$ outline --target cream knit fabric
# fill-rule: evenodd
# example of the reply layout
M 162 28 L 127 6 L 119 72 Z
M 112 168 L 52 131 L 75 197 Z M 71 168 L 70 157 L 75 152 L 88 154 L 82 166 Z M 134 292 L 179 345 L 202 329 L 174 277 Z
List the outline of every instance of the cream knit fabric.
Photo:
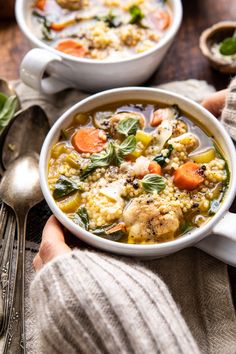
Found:
M 57 353 L 115 354 L 119 353 L 152 354 L 158 353 L 179 354 L 199 353 L 197 346 L 166 286 L 158 276 L 138 261 L 126 258 L 118 258 L 114 256 L 88 251 L 79 251 L 57 258 L 36 276 L 31 288 L 31 294 L 34 306 L 37 310 L 40 327 L 41 345 L 40 353 L 48 354 Z

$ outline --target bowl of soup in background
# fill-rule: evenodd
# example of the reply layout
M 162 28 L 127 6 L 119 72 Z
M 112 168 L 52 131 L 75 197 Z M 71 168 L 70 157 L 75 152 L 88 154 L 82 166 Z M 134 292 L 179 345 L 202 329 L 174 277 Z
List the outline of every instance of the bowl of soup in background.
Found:
M 180 26 L 182 18 L 182 5 L 180 0 L 169 0 L 168 2 L 172 15 L 172 23 L 158 43 L 152 48 L 140 54 L 137 54 L 123 59 L 103 60 L 76 57 L 59 51 L 49 45 L 42 40 L 38 38 L 34 32 L 30 27 L 29 20 L 32 10 L 32 2 L 25 0 L 16 0 L 16 16 L 19 27 L 35 49 L 33 49 L 27 53 L 22 62 L 20 70 L 20 75 L 22 79 L 26 84 L 39 91 L 50 94 L 60 91 L 68 87 L 73 87 L 88 91 L 95 91 L 122 86 L 138 85 L 144 82 L 152 75 L 163 59 L 174 39 Z
M 93 246 L 109 252 L 130 256 L 136 256 L 148 259 L 165 256 L 187 247 L 194 245 L 223 261 L 229 264 L 236 265 L 236 241 L 234 223 L 235 225 L 235 215 L 228 211 L 236 193 L 236 186 L 234 182 L 236 177 L 236 156 L 235 149 L 230 137 L 222 126 L 215 117 L 201 106 L 190 100 L 178 95 L 155 89 L 133 87 L 131 88 L 120 88 L 107 91 L 94 95 L 82 101 L 75 105 L 62 115 L 54 125 L 48 135 L 43 146 L 40 159 L 40 177 L 42 190 L 49 207 L 60 222 L 76 236 Z M 48 184 L 48 165 L 52 147 L 58 140 L 62 130 L 67 128 L 72 124 L 75 114 L 82 113 L 95 110 L 99 107 L 127 100 L 144 102 L 145 101 L 160 102 L 165 105 L 178 105 L 181 110 L 188 113 L 193 117 L 197 125 L 205 127 L 208 132 L 215 138 L 229 167 L 230 176 L 223 201 L 215 214 L 207 222 L 176 239 L 166 242 L 150 244 L 131 244 L 112 241 L 98 236 L 82 228 L 65 215 L 54 200 Z

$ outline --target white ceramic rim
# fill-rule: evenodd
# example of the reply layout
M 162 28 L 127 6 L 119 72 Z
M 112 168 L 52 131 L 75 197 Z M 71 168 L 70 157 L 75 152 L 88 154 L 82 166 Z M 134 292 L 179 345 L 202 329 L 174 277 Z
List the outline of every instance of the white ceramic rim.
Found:
M 15 15 L 19 26 L 24 34 L 36 47 L 43 48 L 49 50 L 67 60 L 74 62 L 86 63 L 103 64 L 114 64 L 127 62 L 131 61 L 135 61 L 147 56 L 150 55 L 166 45 L 166 44 L 172 40 L 178 31 L 182 21 L 183 12 L 181 0 L 170 0 L 174 15 L 172 25 L 160 41 L 160 42 L 156 44 L 154 48 L 150 49 L 143 53 L 135 55 L 135 56 L 130 58 L 113 61 L 92 59 L 86 58 L 79 58 L 66 54 L 55 49 L 49 46 L 42 41 L 33 34 L 30 29 L 26 22 L 24 12 L 24 2 L 28 0 L 16 0 L 15 11 Z
M 104 91 L 91 96 L 81 101 L 73 106 L 68 110 L 58 119 L 49 132 L 46 138 L 41 151 L 39 167 L 41 188 L 45 198 L 50 208 L 59 221 L 63 224 L 73 233 L 81 232 L 83 241 L 87 242 L 103 249 L 107 249 L 111 248 L 111 252 L 115 248 L 120 255 L 123 251 L 128 251 L 130 255 L 135 254 L 135 252 L 143 251 L 142 254 L 146 254 L 153 253 L 158 250 L 163 250 L 163 254 L 167 252 L 185 248 L 198 242 L 211 232 L 213 228 L 227 212 L 233 202 L 236 192 L 236 183 L 232 183 L 236 176 L 236 163 L 232 164 L 236 159 L 236 152 L 232 140 L 220 122 L 207 110 L 195 102 L 180 95 L 168 92 L 160 89 L 140 87 L 131 87 L 127 88 L 120 88 Z M 83 229 L 67 217 L 59 208 L 56 204 L 49 190 L 46 173 L 47 169 L 47 155 L 51 141 L 55 133 L 60 130 L 60 126 L 68 117 L 77 112 L 80 106 L 90 101 L 99 100 L 100 97 L 114 93 L 127 92 L 127 95 L 134 90 L 154 93 L 154 92 L 170 96 L 171 98 L 180 100 L 184 103 L 194 106 L 201 111 L 209 122 L 209 126 L 213 125 L 217 126 L 230 152 L 230 168 L 231 166 L 230 184 L 223 203 L 216 215 L 205 224 L 198 229 L 193 230 L 183 236 L 171 241 L 159 244 L 143 245 L 136 245 L 116 242 L 105 239 L 95 235 Z

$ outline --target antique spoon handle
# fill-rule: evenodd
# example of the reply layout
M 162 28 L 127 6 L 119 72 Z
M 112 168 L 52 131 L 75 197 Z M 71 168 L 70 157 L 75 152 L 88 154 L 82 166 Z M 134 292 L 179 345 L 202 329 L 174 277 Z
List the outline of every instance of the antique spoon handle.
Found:
M 4 334 L 6 329 L 9 317 L 10 305 L 10 286 L 12 271 L 12 262 L 13 262 L 12 258 L 13 252 L 14 242 L 16 227 L 15 216 L 9 210 L 9 213 L 5 230 L 5 234 L 2 246 L 2 253 L 0 263 L 0 292 L 1 298 L 0 309 L 2 321 L 1 320 L 0 335 L 1 336 Z
M 25 330 L 24 315 L 24 295 L 25 261 L 25 243 L 26 223 L 26 219 L 27 213 L 23 211 L 17 213 L 17 232 L 18 236 L 17 245 L 17 261 L 13 292 L 13 298 L 11 306 L 9 322 L 7 330 L 5 343 L 4 350 L 4 354 L 15 354 L 22 353 L 22 354 L 26 352 Z

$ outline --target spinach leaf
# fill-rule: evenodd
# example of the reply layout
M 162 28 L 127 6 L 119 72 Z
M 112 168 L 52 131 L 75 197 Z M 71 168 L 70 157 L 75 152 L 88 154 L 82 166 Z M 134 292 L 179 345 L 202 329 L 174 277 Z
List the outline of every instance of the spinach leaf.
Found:
M 78 190 L 80 190 L 79 181 L 78 181 L 74 178 L 69 178 L 63 175 L 62 174 L 55 184 L 55 188 L 53 192 L 53 196 L 56 200 L 62 197 L 69 195 L 69 194 Z
M 130 136 L 124 140 L 120 145 L 110 142 L 107 149 L 98 154 L 93 154 L 91 157 L 89 165 L 84 169 L 80 176 L 80 180 L 82 181 L 85 179 L 98 168 L 105 167 L 107 167 L 113 164 L 114 165 L 119 165 L 123 162 L 123 157 L 128 154 L 135 150 L 136 146 L 136 139 L 134 136 Z
M 193 227 L 193 226 L 191 222 L 189 221 L 185 221 L 181 226 L 180 230 L 181 234 L 181 235 L 185 234 L 194 228 Z
M 88 230 L 89 226 L 89 218 L 86 207 L 85 206 L 81 206 L 77 211 L 75 215 L 74 216 L 73 221 L 78 225 L 86 230 Z
M 54 39 L 52 34 L 51 27 L 51 23 L 47 18 L 47 17 L 39 13 L 39 12 L 35 10 L 31 13 L 36 17 L 38 17 L 39 21 L 42 25 L 42 29 L 41 29 L 43 37 L 44 40 L 51 41 Z
M 157 162 L 161 167 L 164 167 L 166 163 L 166 159 L 169 158 L 173 150 L 173 146 L 171 144 L 170 146 L 169 144 L 168 149 L 169 150 L 166 156 L 164 158 L 163 154 L 158 154 L 153 160 Z
M 220 206 L 220 201 L 217 199 L 213 199 L 215 200 L 212 200 L 210 208 L 208 212 L 209 215 L 211 216 L 215 215 L 218 210 Z
M 129 8 L 129 12 L 131 16 L 131 18 L 129 22 L 131 24 L 135 24 L 143 26 L 142 25 L 142 20 L 144 19 L 144 15 L 142 11 L 139 6 L 135 5 L 134 5 Z
M 139 127 L 139 120 L 134 118 L 127 118 L 120 121 L 117 127 L 117 131 L 122 134 L 126 136 L 133 135 L 135 135 Z
M 114 12 L 110 11 L 109 12 L 106 16 L 95 16 L 95 18 L 96 20 L 105 22 L 108 26 L 110 28 L 115 28 L 119 27 L 122 23 L 121 22 L 117 20 L 117 16 L 112 13 Z
M 224 55 L 229 56 L 227 55 L 232 55 L 236 54 L 236 31 L 235 31 L 232 37 L 225 38 L 221 43 L 220 46 L 219 50 L 222 55 Z
M 119 241 L 126 233 L 125 231 L 121 230 L 113 232 L 109 232 L 109 230 L 113 228 L 116 224 L 109 224 L 111 225 L 107 225 L 100 227 L 98 227 L 95 229 L 90 230 L 92 233 L 98 236 L 114 241 Z
M 10 121 L 13 117 L 15 113 L 17 105 L 17 97 L 15 96 L 11 96 L 7 98 L 0 112 L 0 130 L 7 126 Z
M 165 180 L 162 176 L 155 174 L 148 174 L 144 176 L 144 177 L 141 181 L 143 189 L 148 193 L 152 193 L 155 191 L 158 193 L 164 189 L 165 189 L 166 184 Z

